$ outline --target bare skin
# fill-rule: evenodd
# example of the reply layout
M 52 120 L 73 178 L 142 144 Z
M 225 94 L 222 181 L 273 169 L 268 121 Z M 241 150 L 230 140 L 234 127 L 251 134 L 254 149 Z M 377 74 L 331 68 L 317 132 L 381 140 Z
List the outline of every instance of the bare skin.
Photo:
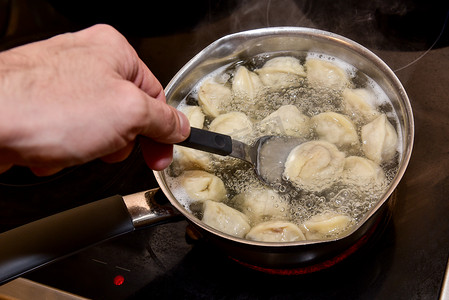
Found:
M 188 136 L 190 129 L 189 122 L 184 115 L 165 103 L 165 96 L 162 86 L 151 72 L 139 58 L 135 51 L 123 36 L 110 26 L 104 25 L 97 25 L 81 31 L 60 35 L 53 38 L 19 47 L 0 53 L 0 172 L 6 170 L 13 165 L 28 166 L 36 175 L 50 175 L 66 167 L 85 163 L 99 157 L 108 162 L 116 162 L 125 159 L 133 148 L 136 138 L 140 138 L 145 159 L 149 167 L 155 170 L 161 170 L 168 166 L 172 160 L 173 150 L 172 144 L 183 140 Z

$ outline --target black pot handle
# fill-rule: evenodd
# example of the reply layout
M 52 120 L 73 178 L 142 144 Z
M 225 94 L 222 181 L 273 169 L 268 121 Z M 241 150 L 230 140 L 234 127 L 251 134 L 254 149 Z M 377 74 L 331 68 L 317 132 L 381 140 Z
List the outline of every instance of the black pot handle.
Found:
M 91 203 L 30 223 L 0 234 L 0 284 L 4 283 L 39 267 L 105 240 L 134 230 L 133 223 L 121 196 L 115 196 Z
M 16 228 L 0 234 L 0 284 L 5 283 L 28 272 L 70 255 L 98 243 L 132 231 L 136 228 L 152 225 L 169 219 L 174 216 L 179 217 L 180 213 L 170 207 L 162 209 L 154 201 L 154 196 L 159 189 L 155 189 L 122 197 L 117 195 L 87 204 Z

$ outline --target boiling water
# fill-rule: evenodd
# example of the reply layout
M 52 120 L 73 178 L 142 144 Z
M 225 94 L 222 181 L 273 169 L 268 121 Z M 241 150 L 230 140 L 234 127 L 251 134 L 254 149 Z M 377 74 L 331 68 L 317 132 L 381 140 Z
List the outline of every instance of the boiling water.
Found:
M 401 129 L 393 108 L 387 96 L 374 81 L 350 65 L 336 58 L 316 53 L 288 53 L 289 56 L 296 56 L 303 64 L 307 56 L 331 61 L 343 69 L 349 74 L 354 88 L 366 88 L 376 96 L 371 100 L 379 112 L 386 114 L 390 122 L 395 128 L 399 138 L 399 144 L 395 158 L 388 163 L 381 166 L 388 180 L 379 185 L 373 185 L 368 188 L 362 188 L 335 180 L 332 187 L 320 192 L 312 192 L 297 188 L 283 181 L 271 187 L 278 192 L 283 200 L 287 200 L 290 205 L 289 211 L 285 211 L 285 218 L 299 225 L 314 215 L 329 212 L 336 212 L 352 217 L 355 225 L 377 203 L 396 174 L 402 149 L 401 140 Z M 244 137 L 244 142 L 251 143 L 261 136 L 266 135 L 266 126 L 260 126 L 262 120 L 283 105 L 295 105 L 305 116 L 312 117 L 321 113 L 331 111 L 343 114 L 343 103 L 342 92 L 327 88 L 309 86 L 306 78 L 302 78 L 291 87 L 275 90 L 270 89 L 262 90 L 252 102 L 235 94 L 230 103 L 223 109 L 227 112 L 239 111 L 244 113 L 252 120 L 255 125 L 251 134 Z M 231 201 L 235 195 L 263 187 L 263 183 L 259 181 L 250 165 L 244 162 L 232 158 L 214 157 L 211 168 L 216 176 L 222 179 L 226 187 L 229 200 L 225 203 L 232 207 L 237 205 Z M 273 55 L 265 54 L 226 66 L 205 77 L 179 105 L 178 109 L 183 110 L 186 105 L 197 104 L 198 89 L 204 81 L 212 78 L 217 82 L 231 86 L 234 72 L 237 66 L 243 65 L 251 71 L 261 67 Z M 173 166 L 166 171 L 167 183 L 177 200 L 190 211 L 191 201 L 175 177 L 183 171 Z M 338 149 L 348 156 L 354 155 L 365 157 L 361 147 Z M 366 125 L 357 118 L 352 119 L 360 137 L 361 126 Z M 314 140 L 318 139 L 312 127 L 304 139 L 309 140 Z M 211 120 L 206 118 L 205 126 L 207 130 Z M 276 119 L 270 126 L 276 126 Z

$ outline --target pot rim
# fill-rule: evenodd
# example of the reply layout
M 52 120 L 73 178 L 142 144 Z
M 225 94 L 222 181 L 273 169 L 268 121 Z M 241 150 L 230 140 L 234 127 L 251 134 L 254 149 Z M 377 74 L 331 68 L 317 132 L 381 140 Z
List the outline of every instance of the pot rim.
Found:
M 230 235 L 222 232 L 205 224 L 191 213 L 181 204 L 176 199 L 172 194 L 165 182 L 163 171 L 153 171 L 156 179 L 164 193 L 170 201 L 172 205 L 182 213 L 191 222 L 209 232 L 224 239 L 251 246 L 277 248 L 278 247 L 292 247 L 304 245 L 330 243 L 350 237 L 382 207 L 389 198 L 399 183 L 403 176 L 410 160 L 414 141 L 414 121 L 413 114 L 410 102 L 404 87 L 395 74 L 388 65 L 370 50 L 358 43 L 340 35 L 330 32 L 312 28 L 286 26 L 288 27 L 271 27 L 254 29 L 230 34 L 222 37 L 211 43 L 197 54 L 180 69 L 168 84 L 165 90 L 168 100 L 175 87 L 179 84 L 182 79 L 182 75 L 193 70 L 198 64 L 204 56 L 208 56 L 218 48 L 223 47 L 228 41 L 236 39 L 250 40 L 256 38 L 280 35 L 287 36 L 300 36 L 309 39 L 333 43 L 369 60 L 382 74 L 394 88 L 402 100 L 403 108 L 402 113 L 405 119 L 406 124 L 403 125 L 407 127 L 402 129 L 403 146 L 401 160 L 397 173 L 382 197 L 375 206 L 370 209 L 362 220 L 344 235 L 335 239 L 323 240 L 310 240 L 291 242 L 264 242 L 248 240 Z

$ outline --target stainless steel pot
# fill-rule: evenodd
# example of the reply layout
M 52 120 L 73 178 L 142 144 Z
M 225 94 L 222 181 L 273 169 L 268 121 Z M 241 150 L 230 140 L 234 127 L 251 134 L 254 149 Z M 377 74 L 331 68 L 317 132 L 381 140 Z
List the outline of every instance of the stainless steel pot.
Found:
M 235 259 L 245 264 L 257 266 L 262 269 L 286 269 L 299 268 L 328 260 L 340 253 L 345 253 L 372 231 L 385 214 L 392 201 L 390 197 L 403 176 L 411 155 L 414 135 L 414 126 L 411 106 L 405 90 L 395 75 L 387 65 L 370 51 L 355 42 L 334 34 L 314 29 L 286 27 L 253 30 L 229 35 L 218 40 L 199 53 L 180 70 L 166 88 L 168 103 L 175 106 L 188 94 L 196 83 L 205 75 L 226 64 L 266 52 L 294 52 L 312 51 L 330 55 L 340 58 L 375 80 L 389 97 L 398 116 L 403 149 L 397 174 L 380 201 L 367 214 L 357 227 L 342 238 L 325 241 L 305 241 L 285 243 L 271 243 L 251 241 L 227 235 L 204 224 L 185 209 L 176 199 L 167 184 L 164 172 L 154 172 L 161 189 L 174 207 L 162 207 L 153 202 L 156 189 L 122 197 L 116 196 L 94 202 L 17 228 L 0 235 L 0 284 L 38 267 L 100 242 L 134 230 L 134 229 L 155 224 L 183 214 L 204 238 Z
M 156 178 L 161 188 L 174 206 L 194 224 L 207 239 L 218 245 L 234 258 L 240 261 L 265 268 L 293 268 L 322 261 L 344 251 L 366 234 L 385 210 L 386 204 L 404 174 L 412 152 L 414 129 L 413 115 L 408 97 L 402 85 L 391 69 L 379 58 L 373 53 L 364 47 L 348 39 L 338 35 L 314 29 L 289 27 L 279 27 L 277 28 L 266 28 L 237 33 L 226 36 L 213 43 L 199 53 L 180 70 L 166 87 L 166 94 L 168 103 L 176 107 L 179 103 L 192 89 L 195 84 L 206 75 L 222 66 L 260 54 L 274 52 L 284 52 L 291 53 L 309 51 L 317 52 L 337 57 L 350 64 L 377 82 L 390 99 L 399 118 L 403 149 L 398 172 L 388 189 L 375 207 L 371 209 L 357 227 L 350 231 L 346 236 L 335 240 L 321 241 L 304 241 L 285 243 L 272 243 L 251 241 L 225 234 L 203 223 L 187 211 L 176 199 L 168 186 L 164 172 L 155 172 Z

